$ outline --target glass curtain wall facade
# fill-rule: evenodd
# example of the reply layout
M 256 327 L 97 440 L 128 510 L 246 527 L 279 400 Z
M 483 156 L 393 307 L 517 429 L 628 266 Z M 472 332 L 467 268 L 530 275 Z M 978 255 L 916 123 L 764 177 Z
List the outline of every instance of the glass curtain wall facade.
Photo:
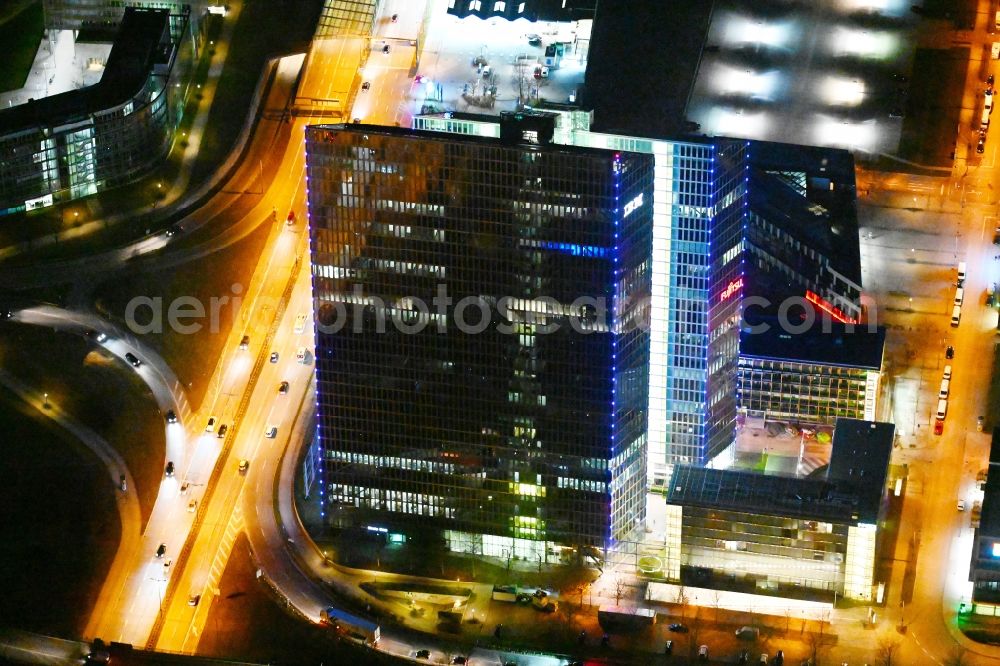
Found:
M 93 194 L 102 189 L 130 182 L 146 173 L 163 159 L 170 147 L 183 103 L 182 89 L 173 86 L 178 43 L 175 37 L 186 38 L 187 32 L 183 25 L 187 15 L 171 16 L 164 13 L 161 37 L 165 61 L 151 64 L 147 75 L 134 91 L 122 90 L 107 94 L 112 84 L 100 91 L 80 90 L 54 96 L 51 103 L 65 108 L 64 119 L 49 125 L 37 122 L 18 122 L 22 127 L 0 136 L 0 211 L 17 212 Z M 113 96 L 122 101 L 104 108 L 86 108 L 98 101 L 109 101 Z M 53 119 L 58 115 L 44 108 L 49 102 L 44 99 L 32 103 Z M 109 71 L 117 67 L 114 47 L 107 63 Z M 13 106 L 8 112 L 22 117 L 26 110 Z M 139 21 L 148 26 L 150 17 L 145 13 Z M 131 30 L 127 17 L 121 31 Z M 0 111 L 0 127 L 7 117 Z M 92 89 L 105 85 L 99 82 Z
M 738 321 L 744 264 L 742 235 L 749 214 L 747 197 L 749 141 L 680 142 L 589 132 L 589 112 L 559 112 L 554 141 L 570 145 L 652 154 L 655 165 L 653 202 L 652 289 L 650 300 L 650 367 L 649 372 L 648 483 L 663 488 L 669 477 L 671 466 L 678 463 L 706 464 L 732 444 L 736 428 L 735 376 L 738 353 Z M 454 114 L 414 117 L 415 128 L 481 136 L 499 136 L 499 124 L 485 115 L 473 120 Z
M 648 334 L 646 327 L 650 275 L 651 209 L 653 162 L 650 156 L 358 125 L 309 126 L 306 132 L 313 289 L 317 321 L 316 360 L 319 435 L 325 454 L 321 477 L 329 523 L 441 528 L 453 549 L 479 554 L 549 559 L 552 543 L 607 548 L 628 535 L 644 518 Z
M 740 357 L 737 379 L 739 406 L 751 416 L 765 417 L 769 419 L 792 419 L 803 422 L 831 425 L 840 417 L 874 421 L 880 376 L 879 370 L 813 364 L 789 361 Z

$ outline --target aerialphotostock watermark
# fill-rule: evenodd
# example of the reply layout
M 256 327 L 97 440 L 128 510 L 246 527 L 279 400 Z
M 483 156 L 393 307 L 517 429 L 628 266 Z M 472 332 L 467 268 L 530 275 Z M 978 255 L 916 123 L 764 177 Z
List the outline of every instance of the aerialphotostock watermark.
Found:
M 551 296 L 523 297 L 471 295 L 456 298 L 449 294 L 447 285 L 439 284 L 433 297 L 427 300 L 418 296 L 407 296 L 390 300 L 366 293 L 361 285 L 354 285 L 350 291 L 321 302 L 315 325 L 316 332 L 323 335 L 347 333 L 360 334 L 385 334 L 391 332 L 407 335 L 460 333 L 475 336 L 491 331 L 504 335 L 520 334 L 529 326 L 533 335 L 545 335 L 567 330 L 584 335 L 650 329 L 651 299 L 648 293 L 614 300 L 603 296 L 579 296 L 567 304 Z M 267 326 L 284 305 L 280 298 L 258 295 L 242 314 L 244 288 L 239 284 L 232 284 L 229 294 L 210 297 L 207 304 L 195 296 L 179 296 L 165 303 L 162 297 L 136 296 L 125 305 L 124 319 L 129 331 L 140 335 L 161 334 L 167 330 L 184 335 L 194 335 L 206 329 L 213 334 L 220 333 L 226 320 L 253 326 L 258 318 Z M 873 333 L 877 328 L 876 311 L 870 310 L 864 323 L 844 322 L 803 296 L 787 297 L 776 304 L 761 296 L 746 296 L 740 302 L 740 331 L 746 334 L 764 334 L 776 327 L 791 336 L 813 331 L 819 322 L 822 333 L 832 333 L 835 324 L 844 326 L 843 332 L 852 333 L 859 327 Z

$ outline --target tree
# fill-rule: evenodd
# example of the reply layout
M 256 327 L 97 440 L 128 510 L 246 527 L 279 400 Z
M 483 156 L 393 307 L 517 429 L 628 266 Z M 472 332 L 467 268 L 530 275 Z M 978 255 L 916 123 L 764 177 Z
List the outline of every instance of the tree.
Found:
M 896 657 L 901 643 L 898 639 L 893 638 L 889 636 L 884 636 L 878 640 L 876 651 L 876 663 L 880 666 L 893 666 Z
M 686 617 L 686 612 L 688 607 L 689 601 L 686 591 L 683 585 L 677 587 L 677 590 L 675 596 L 675 602 L 679 607 L 680 614 L 682 618 Z
M 719 608 L 721 603 L 722 593 L 718 590 L 713 590 L 711 597 L 714 610 L 714 622 L 718 622 Z
M 808 662 L 812 666 L 819 666 L 823 653 L 829 645 L 829 641 L 821 634 L 814 632 L 810 632 L 804 635 L 804 640 Z
M 620 577 L 616 577 L 615 582 L 615 598 L 616 606 L 620 604 L 621 598 L 625 595 L 627 586 L 625 580 Z

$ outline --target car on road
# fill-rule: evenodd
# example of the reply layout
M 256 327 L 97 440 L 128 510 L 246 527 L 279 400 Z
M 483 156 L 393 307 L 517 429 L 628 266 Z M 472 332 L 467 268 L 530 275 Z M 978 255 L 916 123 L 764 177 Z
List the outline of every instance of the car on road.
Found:
M 391 21 L 392 23 L 396 23 L 398 20 L 398 14 L 393 14 L 391 17 Z
M 200 601 L 200 594 L 189 595 L 188 604 L 190 606 L 197 606 Z
M 950 359 L 949 360 L 954 358 L 954 354 L 955 352 L 954 347 L 949 345 L 946 349 L 946 359 Z
M 188 504 L 187 510 L 192 513 L 196 511 L 197 507 L 197 500 L 195 499 L 191 499 Z
M 169 569 L 172 563 L 172 559 L 168 558 L 164 560 L 163 565 L 164 569 Z
M 188 490 L 190 485 L 188 481 L 184 481 L 180 487 L 179 493 L 182 495 L 186 494 Z
M 769 658 L 767 654 L 763 652 L 760 656 L 759 663 L 762 664 L 768 664 Z
M 680 623 L 673 623 L 668 626 L 668 630 L 672 632 L 681 633 L 687 633 L 689 628 L 685 625 Z
M 933 431 L 935 435 L 943 435 L 943 428 L 944 422 L 941 420 L 935 420 L 934 428 Z
M 361 88 L 364 92 L 365 91 L 369 90 L 371 86 L 370 82 L 366 81 L 362 84 Z
M 275 351 L 270 353 L 270 363 L 277 363 L 279 360 L 279 353 Z
M 271 439 L 275 439 L 277 432 L 277 426 L 273 425 L 269 425 L 265 431 L 265 437 Z
M 542 38 L 537 34 L 530 34 L 526 36 L 529 45 L 536 46 L 540 46 L 542 43 Z
M 977 144 L 976 150 L 977 154 L 982 154 L 985 152 L 985 148 L 986 136 L 985 132 L 980 132 Z
M 738 664 L 748 664 L 749 658 L 749 650 L 743 650 L 739 655 L 737 661 Z
M 774 658 L 773 662 L 774 666 L 783 666 L 783 659 L 784 659 L 782 650 L 778 650 Z
M 248 472 L 249 463 L 248 459 L 240 459 L 238 469 L 241 474 Z
M 307 315 L 304 313 L 299 313 L 296 317 L 294 325 L 294 332 L 297 334 L 301 334 L 304 330 L 307 319 Z
M 168 424 L 172 424 L 177 423 L 177 418 L 175 413 L 173 409 L 166 411 L 165 419 Z
M 462 656 L 454 656 L 451 661 L 451 664 L 456 665 L 465 665 L 468 661 L 466 657 Z
M 703 662 L 708 662 L 708 645 L 701 645 L 698 652 L 699 660 Z
M 294 210 L 290 210 L 286 218 L 286 225 L 289 226 L 294 225 L 296 220 L 296 216 Z
M 215 416 L 210 416 L 208 420 L 206 425 L 205 432 L 211 432 L 214 430 L 217 419 Z
M 289 381 L 283 381 L 279 384 L 278 391 L 279 394 L 287 394 L 289 389 Z
M 668 655 L 672 654 L 673 646 L 673 640 L 668 640 L 665 642 L 664 653 Z
M 743 640 L 757 640 L 759 636 L 759 628 L 748 626 L 743 626 L 733 632 L 736 637 Z
M 957 502 L 957 510 L 960 512 L 964 512 L 966 508 L 966 504 L 964 499 L 959 499 Z
M 165 470 L 165 475 L 168 477 L 172 477 L 174 474 L 174 465 L 173 461 L 168 461 Z
M 219 438 L 223 438 L 226 434 L 228 429 L 228 425 L 226 424 L 221 424 L 218 429 L 217 436 Z
M 383 54 L 389 54 L 390 52 L 390 46 L 387 44 L 383 46 L 382 51 Z
M 88 331 L 87 336 L 95 340 L 96 342 L 101 343 L 105 342 L 108 338 L 106 333 L 94 330 Z M 10 318 L 9 316 L 6 318 Z
M 137 368 L 141 366 L 141 362 L 135 355 L 130 352 L 126 352 L 125 357 L 126 361 L 132 365 L 132 366 Z
M 165 553 L 166 549 L 166 547 L 165 543 L 161 543 L 158 547 L 156 551 L 156 557 L 158 558 L 162 558 Z
M 414 652 L 413 658 L 418 659 L 429 659 L 430 655 L 430 651 L 426 649 L 422 649 Z
M 249 335 L 244 335 L 241 340 L 239 347 L 240 350 L 248 350 L 250 340 Z

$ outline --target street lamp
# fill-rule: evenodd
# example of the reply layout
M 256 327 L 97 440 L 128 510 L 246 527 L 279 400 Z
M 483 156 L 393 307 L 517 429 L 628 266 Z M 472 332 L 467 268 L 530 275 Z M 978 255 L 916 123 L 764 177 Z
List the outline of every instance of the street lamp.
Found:
M 50 406 L 48 398 L 48 393 L 43 393 L 43 395 L 44 405 L 43 403 L 44 408 L 48 409 Z

